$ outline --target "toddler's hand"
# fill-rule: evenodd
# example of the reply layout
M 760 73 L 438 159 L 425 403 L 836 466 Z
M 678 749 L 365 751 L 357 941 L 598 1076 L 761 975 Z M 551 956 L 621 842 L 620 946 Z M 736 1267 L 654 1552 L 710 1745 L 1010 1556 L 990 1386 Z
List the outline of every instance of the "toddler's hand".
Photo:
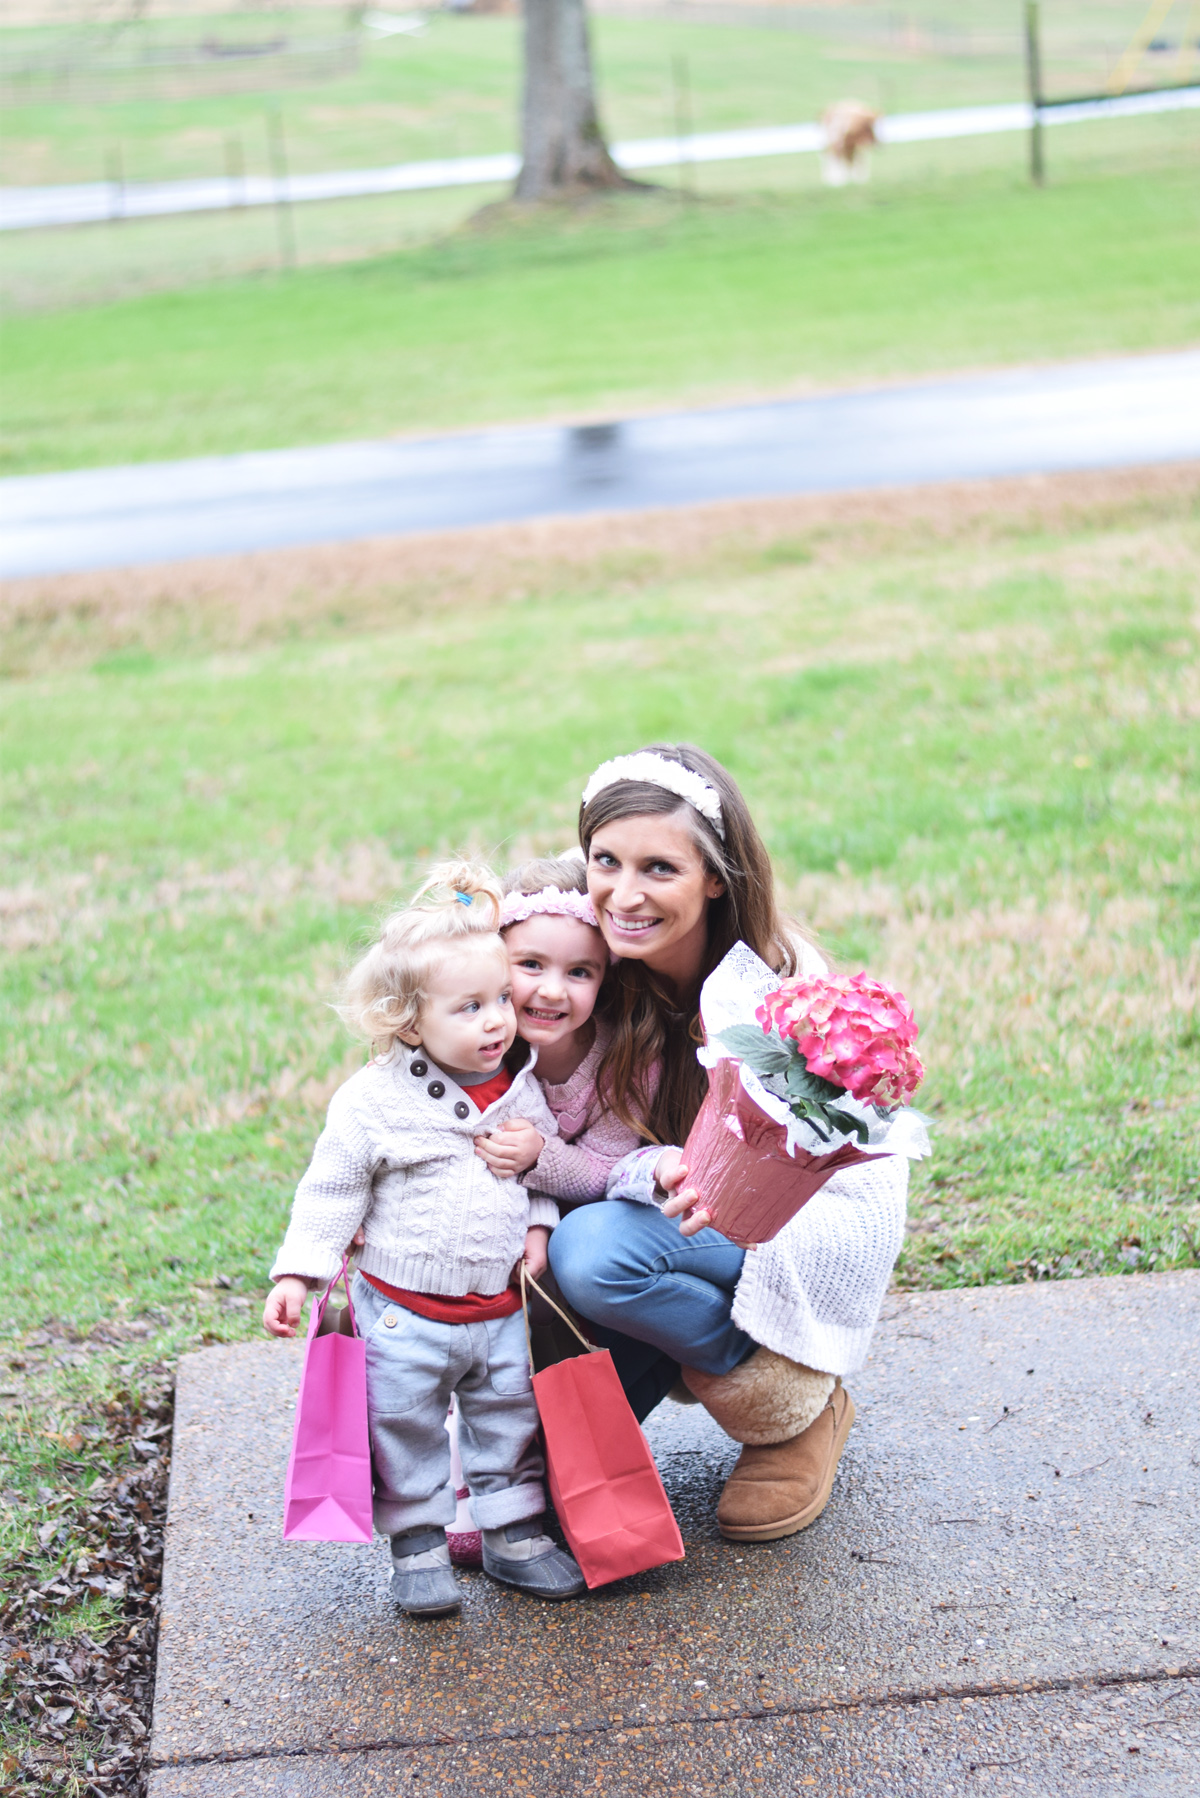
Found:
M 709 1212 L 699 1207 L 700 1193 L 693 1187 L 680 1189 L 689 1172 L 678 1149 L 667 1149 L 660 1157 L 656 1167 L 656 1181 L 659 1187 L 669 1195 L 662 1205 L 662 1214 L 669 1218 L 681 1217 L 680 1234 L 685 1237 L 691 1236 L 710 1225 Z
M 514 1118 L 507 1120 L 494 1134 L 475 1137 L 475 1151 L 499 1178 L 517 1178 L 536 1163 L 544 1146 L 545 1139 L 527 1120 Z
M 276 1283 L 266 1301 L 263 1316 L 263 1324 L 268 1333 L 281 1338 L 296 1337 L 296 1329 L 308 1291 L 308 1283 L 298 1276 L 284 1276 Z
M 513 1275 L 512 1283 L 519 1284 L 519 1269 L 523 1262 L 527 1274 L 534 1280 L 540 1280 L 545 1273 L 548 1265 L 548 1244 L 551 1230 L 545 1226 L 532 1226 L 527 1230 L 522 1261 L 518 1263 Z

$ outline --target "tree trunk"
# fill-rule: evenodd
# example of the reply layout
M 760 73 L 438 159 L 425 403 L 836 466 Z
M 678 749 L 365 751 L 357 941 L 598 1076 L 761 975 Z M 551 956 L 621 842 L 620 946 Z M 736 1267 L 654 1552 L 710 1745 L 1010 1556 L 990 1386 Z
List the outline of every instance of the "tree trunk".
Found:
M 518 200 L 533 201 L 632 185 L 613 162 L 602 136 L 597 111 L 584 0 L 525 0 L 525 78 L 522 127 L 523 162 L 514 194 Z

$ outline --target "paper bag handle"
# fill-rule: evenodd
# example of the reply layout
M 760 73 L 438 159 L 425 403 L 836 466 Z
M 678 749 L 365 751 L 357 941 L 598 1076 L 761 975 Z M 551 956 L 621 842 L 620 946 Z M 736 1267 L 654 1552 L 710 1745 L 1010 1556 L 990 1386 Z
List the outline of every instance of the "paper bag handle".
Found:
M 352 1336 L 358 1337 L 357 1323 L 349 1288 L 349 1277 L 346 1257 L 343 1255 L 340 1273 L 335 1273 L 321 1298 L 313 1308 L 310 1324 L 310 1336 L 320 1335 L 330 1295 L 340 1280 L 343 1283 Z
M 539 1295 L 563 1321 L 583 1345 L 588 1352 L 599 1352 L 598 1345 L 591 1342 L 584 1336 L 572 1319 L 540 1286 L 528 1272 L 523 1259 L 520 1265 L 520 1280 L 522 1307 L 531 1369 L 534 1364 L 528 1309 L 527 1284 Z

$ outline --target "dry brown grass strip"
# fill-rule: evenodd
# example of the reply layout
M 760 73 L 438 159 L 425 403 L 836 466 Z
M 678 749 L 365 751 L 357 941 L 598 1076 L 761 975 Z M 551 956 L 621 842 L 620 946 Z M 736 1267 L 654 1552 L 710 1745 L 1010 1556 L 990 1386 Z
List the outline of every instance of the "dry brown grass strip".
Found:
M 612 589 L 635 590 L 661 581 L 732 574 L 776 558 L 835 563 L 893 553 L 914 553 L 1191 518 L 1200 508 L 1200 462 L 1135 469 L 714 503 L 688 508 L 550 519 L 399 538 L 383 538 L 89 573 L 0 582 L 0 669 L 12 676 L 45 673 L 132 648 L 157 653 L 247 648 L 289 638 L 387 630 L 432 610 Z

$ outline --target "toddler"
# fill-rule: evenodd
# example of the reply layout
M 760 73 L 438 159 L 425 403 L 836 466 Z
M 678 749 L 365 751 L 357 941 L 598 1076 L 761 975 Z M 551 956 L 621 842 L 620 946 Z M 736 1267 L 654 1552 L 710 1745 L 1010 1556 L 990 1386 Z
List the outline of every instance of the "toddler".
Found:
M 537 1049 L 515 1075 L 503 1064 L 516 1032 L 507 950 L 497 930 L 501 894 L 487 871 L 454 863 L 433 872 L 409 908 L 393 915 L 350 976 L 343 1016 L 373 1043 L 373 1059 L 336 1092 L 309 1168 L 299 1185 L 264 1313 L 265 1328 L 277 1336 L 294 1336 L 307 1291 L 336 1275 L 345 1244 L 361 1232 L 353 1295 L 365 1348 L 376 1527 L 391 1538 L 394 1595 L 409 1614 L 437 1615 L 457 1610 L 460 1600 L 445 1537 L 455 1509 L 445 1420 L 452 1393 L 459 1411 L 459 1447 L 487 1574 L 499 1581 L 546 1598 L 571 1598 L 585 1587 L 576 1564 L 543 1533 L 543 1466 L 519 1293 L 510 1282 L 522 1258 L 535 1278 L 546 1266 L 546 1245 L 559 1213 L 552 1199 L 528 1193 L 503 1155 L 492 1165 L 474 1146 L 515 1116 L 547 1146 L 558 1128 L 534 1077 Z
M 538 1084 L 557 1123 L 557 1133 L 547 1137 L 530 1121 L 513 1119 L 493 1136 L 477 1138 L 476 1151 L 496 1173 L 524 1176 L 532 1189 L 561 1201 L 563 1209 L 604 1197 L 608 1176 L 615 1164 L 643 1140 L 606 1108 L 597 1089 L 599 1066 L 612 1038 L 611 1027 L 596 1013 L 610 957 L 586 889 L 585 865 L 580 857 L 563 856 L 526 862 L 506 879 L 499 924 L 509 955 L 516 1029 L 536 1063 Z
M 557 1124 L 557 1133 L 547 1136 L 527 1117 L 510 1117 L 495 1133 L 476 1137 L 476 1153 L 500 1177 L 522 1177 L 536 1192 L 554 1197 L 563 1209 L 604 1197 L 609 1170 L 642 1140 L 605 1109 L 597 1096 L 598 1067 L 611 1038 L 611 1028 L 594 1015 L 609 966 L 609 956 L 586 891 L 585 864 L 579 855 L 528 861 L 506 879 L 499 926 L 508 948 L 518 1042 L 507 1058 L 510 1069 L 528 1068 L 536 1058 L 537 1080 Z M 482 1538 L 471 1522 L 468 1489 L 461 1474 L 458 1418 L 453 1409 L 447 1423 L 456 1511 L 447 1536 L 452 1563 L 468 1568 L 482 1563 Z M 534 1351 L 541 1366 L 561 1357 L 554 1314 L 534 1296 L 531 1306 Z

